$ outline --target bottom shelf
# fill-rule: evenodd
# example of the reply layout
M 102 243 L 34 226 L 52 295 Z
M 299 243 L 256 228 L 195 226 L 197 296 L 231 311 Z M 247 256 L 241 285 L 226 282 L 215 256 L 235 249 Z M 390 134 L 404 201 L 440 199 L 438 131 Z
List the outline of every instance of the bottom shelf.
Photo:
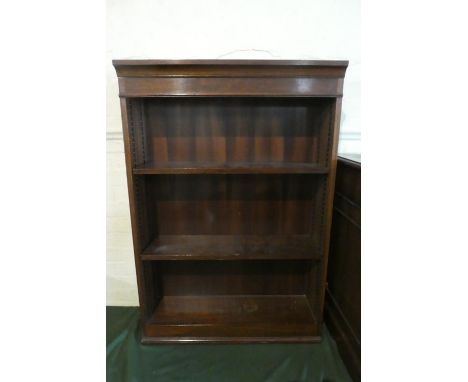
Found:
M 261 342 L 320 342 L 320 329 L 317 324 L 306 296 L 300 295 L 220 295 L 218 296 L 165 296 L 161 299 L 152 316 L 145 324 L 143 342 L 148 343 L 202 342 L 244 343 Z

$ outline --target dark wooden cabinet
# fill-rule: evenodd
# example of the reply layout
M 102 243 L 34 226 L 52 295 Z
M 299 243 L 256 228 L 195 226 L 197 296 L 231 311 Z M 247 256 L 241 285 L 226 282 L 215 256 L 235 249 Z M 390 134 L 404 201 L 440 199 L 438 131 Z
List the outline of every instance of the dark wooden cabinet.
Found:
M 361 163 L 339 156 L 337 166 L 333 219 L 332 226 L 328 272 L 328 286 L 326 295 L 325 316 L 325 323 L 335 339 L 342 357 L 354 381 L 361 381 L 361 348 L 360 344 L 361 332 L 361 206 Z
M 314 342 L 320 340 L 336 165 L 336 156 L 343 83 L 347 61 L 284 61 L 202 60 L 190 61 L 114 60 L 119 82 L 132 227 L 144 343 L 186 342 Z

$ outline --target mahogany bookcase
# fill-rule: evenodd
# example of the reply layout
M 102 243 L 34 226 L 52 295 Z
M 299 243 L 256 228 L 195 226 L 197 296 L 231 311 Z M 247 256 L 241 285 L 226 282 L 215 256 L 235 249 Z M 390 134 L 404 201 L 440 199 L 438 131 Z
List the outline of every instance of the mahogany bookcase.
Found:
M 336 157 L 344 74 L 348 63 L 343 61 L 214 60 L 113 60 L 119 84 L 135 260 L 143 329 L 142 341 L 146 343 L 185 343 L 320 342 L 336 165 Z

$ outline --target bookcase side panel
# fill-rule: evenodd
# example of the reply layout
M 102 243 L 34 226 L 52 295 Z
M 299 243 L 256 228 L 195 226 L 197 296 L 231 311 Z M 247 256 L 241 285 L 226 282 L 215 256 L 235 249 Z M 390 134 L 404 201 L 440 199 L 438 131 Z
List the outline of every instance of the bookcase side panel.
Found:
M 144 201 L 147 197 L 146 185 L 143 178 L 133 175 L 133 167 L 135 162 L 144 161 L 144 155 L 142 135 L 142 119 L 136 119 L 136 113 L 140 114 L 141 104 L 125 98 L 121 98 L 121 109 L 127 180 L 128 193 L 129 199 L 135 264 L 140 307 L 142 311 L 142 317 L 149 317 L 154 307 L 154 301 L 155 301 L 152 276 L 153 276 L 152 268 L 144 267 L 140 257 L 142 250 L 149 240 L 151 235 L 149 234 L 150 224 L 144 224 L 148 222 L 147 213 L 144 207 Z
M 325 201 L 323 205 L 323 230 L 321 231 L 322 243 L 322 259 L 320 272 L 317 275 L 317 282 L 320 286 L 320 291 L 318 301 L 318 312 L 317 316 L 321 324 L 323 320 L 323 314 L 325 294 L 325 288 L 329 249 L 330 243 L 331 228 L 333 209 L 333 201 L 336 175 L 337 157 L 341 112 L 342 101 L 342 97 L 338 97 L 334 105 L 333 110 L 331 124 L 329 146 L 329 169 L 330 169 L 326 185 L 325 197 Z

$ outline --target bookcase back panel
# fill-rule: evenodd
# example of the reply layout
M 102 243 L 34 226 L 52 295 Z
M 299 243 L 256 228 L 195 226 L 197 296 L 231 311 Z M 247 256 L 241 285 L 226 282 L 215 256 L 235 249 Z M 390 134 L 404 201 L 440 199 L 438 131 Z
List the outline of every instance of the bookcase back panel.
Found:
M 152 197 L 147 199 L 155 200 L 151 218 L 155 221 L 154 227 L 159 235 L 172 235 L 176 234 L 189 235 L 270 235 L 313 234 L 320 224 L 321 210 L 313 207 L 323 202 L 326 176 L 299 175 L 191 175 L 187 176 L 173 175 L 160 175 L 149 178 Z
M 329 146 L 328 137 L 332 100 L 328 99 L 312 99 L 302 98 L 296 99 L 274 98 L 156 98 L 143 100 L 145 124 L 146 162 L 229 163 L 265 163 L 276 162 L 325 164 L 328 159 L 328 151 L 324 145 Z
M 198 262 L 194 261 L 160 262 L 154 264 L 156 277 L 155 281 L 158 285 L 161 296 L 182 295 L 192 296 L 203 295 L 306 295 L 305 282 L 307 274 L 313 265 L 311 261 L 289 261 L 285 260 L 277 261 L 270 260 L 262 261 L 250 261 L 229 262 L 221 261 L 210 261 Z

